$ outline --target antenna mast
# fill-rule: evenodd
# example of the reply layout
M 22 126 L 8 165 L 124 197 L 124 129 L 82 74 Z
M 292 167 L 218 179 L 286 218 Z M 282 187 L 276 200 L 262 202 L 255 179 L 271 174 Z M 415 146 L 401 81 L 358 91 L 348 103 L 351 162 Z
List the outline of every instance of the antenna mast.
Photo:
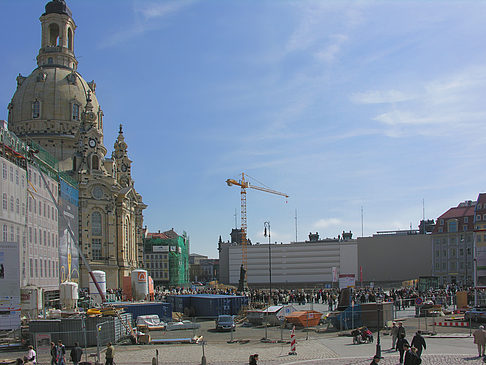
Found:
M 364 237 L 364 228 L 363 213 L 363 206 L 361 206 L 361 237 Z
M 298 226 L 297 213 L 297 209 L 295 209 L 295 242 L 298 242 Z

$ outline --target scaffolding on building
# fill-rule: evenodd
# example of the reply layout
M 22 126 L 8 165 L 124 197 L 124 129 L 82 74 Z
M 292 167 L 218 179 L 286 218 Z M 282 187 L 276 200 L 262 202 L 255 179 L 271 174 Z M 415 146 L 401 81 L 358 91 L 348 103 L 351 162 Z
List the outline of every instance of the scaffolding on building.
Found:
M 170 286 L 184 286 L 188 284 L 189 280 L 189 239 L 185 231 L 182 236 L 177 234 L 173 230 L 162 233 L 164 234 L 154 234 L 153 237 L 146 238 L 144 244 L 146 253 L 151 253 L 153 246 L 167 246 L 169 269 L 168 267 L 169 277 L 167 283 Z

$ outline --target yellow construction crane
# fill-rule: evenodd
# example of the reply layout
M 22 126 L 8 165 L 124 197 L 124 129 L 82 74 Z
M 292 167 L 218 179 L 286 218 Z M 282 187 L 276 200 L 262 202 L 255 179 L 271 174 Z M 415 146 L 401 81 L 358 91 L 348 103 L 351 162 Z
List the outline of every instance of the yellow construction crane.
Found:
M 261 191 L 278 195 L 283 196 L 287 198 L 289 197 L 287 194 L 277 191 L 263 187 L 252 185 L 245 179 L 245 173 L 241 173 L 242 177 L 240 181 L 237 181 L 233 179 L 227 179 L 226 182 L 228 186 L 233 186 L 233 185 L 241 187 L 241 229 L 242 251 L 242 263 L 245 270 L 247 272 L 247 220 L 246 197 L 246 189 L 249 188 Z

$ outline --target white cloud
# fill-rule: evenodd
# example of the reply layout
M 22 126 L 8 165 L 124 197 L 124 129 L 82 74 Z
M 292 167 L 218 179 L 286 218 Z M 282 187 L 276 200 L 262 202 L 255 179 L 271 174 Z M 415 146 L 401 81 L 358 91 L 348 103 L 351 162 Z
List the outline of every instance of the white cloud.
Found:
M 143 16 L 147 20 L 164 17 L 170 15 L 191 4 L 194 1 L 188 1 L 190 0 L 184 1 L 179 0 L 175 1 L 161 3 L 157 3 L 145 4 L 141 7 L 137 4 L 135 11 Z
M 310 50 L 314 51 L 318 58 L 327 62 L 332 62 L 340 50 L 344 42 L 348 40 L 348 32 L 363 23 L 362 6 L 365 3 L 355 2 L 351 3 L 346 1 L 336 2 L 301 2 L 296 3 L 296 12 L 300 14 L 300 22 L 286 43 L 285 50 L 288 53 L 297 51 Z M 329 29 L 340 29 L 341 33 L 329 36 L 329 44 L 322 48 L 323 39 L 325 39 L 327 34 L 332 34 Z
M 193 0 L 180 0 L 161 3 L 152 3 L 141 5 L 137 2 L 134 9 L 135 19 L 133 23 L 127 25 L 103 39 L 100 45 L 102 48 L 116 45 L 133 39 L 153 30 L 158 29 L 161 25 L 160 20 L 164 19 L 180 11 L 194 2 Z
M 317 229 L 325 229 L 342 225 L 343 223 L 340 219 L 336 218 L 328 218 L 326 219 L 324 218 L 319 220 L 313 224 L 313 227 Z
M 379 90 L 373 90 L 362 92 L 355 93 L 351 95 L 351 99 L 354 103 L 361 104 L 379 104 L 394 103 L 406 101 L 416 98 L 416 95 L 408 94 L 404 92 L 392 89 L 383 91 Z
M 486 93 L 486 66 L 475 66 L 436 79 L 418 83 L 414 85 L 407 85 L 407 90 L 414 89 L 414 93 L 396 89 L 384 90 L 375 90 L 353 93 L 350 98 L 355 104 L 380 104 L 380 108 L 372 119 L 380 123 L 385 127 L 382 133 L 392 137 L 398 137 L 408 135 L 443 135 L 471 134 L 478 137 L 480 131 L 484 130 L 484 121 L 486 117 L 486 107 L 481 97 Z
M 325 48 L 321 50 L 316 53 L 316 57 L 324 62 L 331 63 L 335 61 L 342 48 L 344 44 L 349 38 L 347 35 L 342 34 L 338 34 L 330 37 L 331 42 Z

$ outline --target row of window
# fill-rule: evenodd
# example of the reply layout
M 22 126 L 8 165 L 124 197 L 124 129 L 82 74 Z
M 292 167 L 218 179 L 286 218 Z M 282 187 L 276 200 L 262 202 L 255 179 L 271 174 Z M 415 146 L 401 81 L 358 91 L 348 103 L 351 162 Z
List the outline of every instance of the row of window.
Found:
M 35 119 L 39 119 L 41 114 L 41 103 L 39 100 L 35 100 L 32 104 L 32 118 Z M 79 121 L 80 117 L 80 105 L 76 103 L 72 103 L 71 106 L 71 119 L 74 120 Z
M 79 104 L 75 102 L 71 103 L 71 120 L 78 121 L 80 120 L 80 104 Z M 41 103 L 39 100 L 35 100 L 32 104 L 32 119 L 39 119 L 41 115 Z M 101 115 L 99 115 L 99 125 L 101 129 Z
M 464 256 L 465 252 L 467 255 L 471 255 L 472 254 L 472 250 L 469 246 L 466 250 L 463 248 L 459 248 L 458 253 L 459 251 L 459 256 Z M 457 252 L 456 248 L 452 248 L 448 251 L 450 252 L 450 256 L 448 257 L 456 257 Z M 442 250 L 442 257 L 447 257 L 447 250 Z M 436 250 L 436 257 L 441 257 L 441 252 L 440 250 Z
M 167 262 L 162 263 L 160 262 L 150 262 L 146 263 L 146 265 L 147 268 L 156 269 L 158 268 L 163 269 L 161 268 L 166 269 L 169 267 L 168 266 Z
M 477 214 L 475 217 L 476 221 L 482 221 L 480 220 L 486 221 L 486 214 Z M 455 219 L 453 220 L 448 221 L 449 226 L 451 229 L 450 225 L 457 225 L 458 221 Z M 468 224 L 469 222 L 469 217 L 465 216 L 464 218 L 463 216 L 463 222 L 464 224 Z M 440 219 L 439 222 L 439 223 L 442 227 L 444 224 L 444 219 Z M 486 207 L 486 204 L 485 205 Z M 449 230 L 450 232 L 450 229 Z
M 146 259 L 150 260 L 150 259 L 154 260 L 161 259 L 167 260 L 168 255 L 166 254 L 147 254 L 145 255 Z
M 28 208 L 30 213 L 38 214 L 39 216 L 43 216 L 48 219 L 52 219 L 52 220 L 57 222 L 58 218 L 56 213 L 57 211 L 57 207 L 55 210 L 55 207 L 50 205 L 47 203 L 42 204 L 42 201 L 35 202 L 37 201 L 29 196 L 28 201 Z
M 4 224 L 2 230 L 2 241 L 5 242 L 9 241 L 10 242 L 15 242 L 20 243 L 20 229 L 21 228 L 17 227 L 16 231 L 16 235 L 15 232 L 14 225 L 10 226 L 10 235 L 9 232 L 8 225 Z M 23 238 L 24 244 L 25 242 L 25 234 L 24 232 Z
M 42 178 L 40 174 L 38 175 L 36 171 L 30 168 L 28 170 L 28 180 L 33 184 L 35 189 L 37 190 L 37 186 L 40 188 L 45 188 Z M 57 185 L 46 180 L 46 182 L 49 186 L 49 188 L 55 198 L 56 198 L 58 193 L 57 190 Z
M 29 243 L 33 244 L 32 243 L 46 246 L 59 247 L 59 243 L 58 234 L 50 232 L 46 230 L 42 230 L 41 228 L 29 227 Z
M 18 186 L 20 181 L 23 189 L 25 186 L 25 181 L 24 174 L 20 174 L 18 167 L 14 170 L 13 166 L 10 166 L 10 174 L 9 176 L 8 173 L 7 165 L 4 161 L 2 164 L 2 176 L 4 180 L 7 180 L 10 175 L 10 182 L 14 182 L 15 179 L 16 186 L 17 184 Z
M 21 214 L 23 217 L 25 214 L 25 203 L 20 204 L 20 201 L 18 197 L 14 202 L 14 196 L 10 196 L 10 205 L 8 200 L 7 193 L 3 193 L 2 202 L 2 206 L 3 210 L 8 210 L 9 205 L 10 207 L 10 211 L 13 212 L 15 211 L 17 214 Z
M 459 235 L 451 235 L 447 237 L 435 238 L 434 239 L 434 244 L 437 245 L 442 243 L 443 244 L 448 244 L 446 243 L 453 244 L 458 244 L 459 241 L 462 245 L 464 242 L 469 243 L 473 242 L 472 241 L 472 234 L 468 234 L 464 235 L 465 234 L 461 234 Z
M 59 278 L 59 263 L 52 261 L 48 259 L 34 259 L 30 258 L 30 277 L 41 278 Z
M 152 278 L 157 279 L 167 279 L 168 281 L 169 275 L 168 277 L 168 272 L 166 272 L 154 271 L 149 273 Z
M 448 263 L 444 262 L 442 264 L 437 262 L 436 264 L 435 262 L 435 270 L 440 270 L 444 271 L 447 270 L 447 264 Z M 467 266 L 467 270 L 468 269 L 472 269 L 472 263 L 470 262 L 467 263 L 467 265 L 463 262 L 460 262 L 459 265 L 459 270 L 465 270 Z M 449 265 L 449 271 L 453 272 L 457 270 L 457 266 L 458 267 L 456 262 L 450 262 Z
M 457 223 L 455 222 L 449 224 L 448 231 L 449 232 L 451 233 L 458 232 L 457 225 Z M 469 229 L 470 228 L 466 225 L 463 225 L 463 231 L 468 231 Z M 439 227 L 438 230 L 439 233 L 443 233 L 444 231 L 443 227 Z

